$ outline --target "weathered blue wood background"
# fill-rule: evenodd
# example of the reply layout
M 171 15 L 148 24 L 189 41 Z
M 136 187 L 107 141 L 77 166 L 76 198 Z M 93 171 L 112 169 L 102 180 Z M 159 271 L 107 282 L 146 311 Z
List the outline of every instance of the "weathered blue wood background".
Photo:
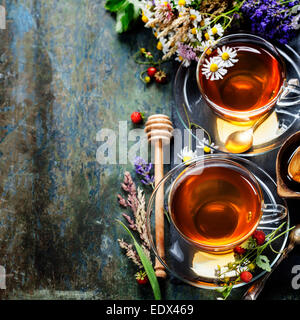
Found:
M 104 0 L 70 0 L 58 1 L 12 0 L 5 1 L 7 13 L 7 29 L 0 32 L 0 97 L 0 264 L 4 265 L 9 276 L 6 282 L 7 290 L 0 290 L 1 298 L 12 299 L 93 299 L 152 299 L 151 289 L 138 287 L 133 277 L 135 269 L 117 245 L 117 238 L 126 237 L 123 231 L 114 221 L 122 213 L 116 198 L 124 170 L 132 170 L 132 165 L 99 165 L 96 160 L 96 151 L 100 144 L 96 140 L 96 134 L 102 127 L 118 131 L 118 121 L 129 121 L 131 112 L 137 109 L 144 110 L 147 114 L 158 113 L 172 114 L 172 81 L 163 86 L 151 85 L 146 87 L 139 79 L 140 66 L 136 65 L 132 57 L 139 47 L 156 48 L 150 32 L 140 28 L 121 36 L 117 35 L 114 30 L 115 19 L 103 9 Z M 290 281 L 292 264 L 300 264 L 298 250 L 275 274 L 263 293 L 262 298 L 271 299 L 295 299 L 300 293 L 291 288 Z M 165 299 L 215 299 L 215 293 L 194 288 L 172 280 L 167 280 L 163 289 Z M 244 290 L 235 290 L 232 299 L 239 299 Z M 264 161 L 273 163 L 276 155 L 271 153 Z M 299 202 L 291 202 L 291 206 L 299 206 Z M 174 114 L 174 122 L 179 124 Z

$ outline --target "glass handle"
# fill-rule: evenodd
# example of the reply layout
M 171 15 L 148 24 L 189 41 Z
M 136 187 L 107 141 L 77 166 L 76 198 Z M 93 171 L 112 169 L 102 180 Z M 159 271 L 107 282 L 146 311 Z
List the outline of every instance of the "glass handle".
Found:
M 297 79 L 290 79 L 280 96 L 277 102 L 277 106 L 283 106 L 281 107 L 296 105 L 300 103 L 300 91 L 299 80 Z
M 260 225 L 262 224 L 266 224 L 275 222 L 279 221 L 283 219 L 287 216 L 287 212 L 288 212 L 286 207 L 282 205 L 278 204 L 265 204 L 263 208 L 262 209 L 263 213 L 264 213 L 260 221 Z

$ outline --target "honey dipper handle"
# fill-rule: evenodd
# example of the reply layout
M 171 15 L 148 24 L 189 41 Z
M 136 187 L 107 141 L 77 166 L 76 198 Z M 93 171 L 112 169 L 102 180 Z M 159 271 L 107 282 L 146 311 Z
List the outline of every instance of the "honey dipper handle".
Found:
M 156 243 L 157 251 L 160 257 L 164 259 L 165 255 L 164 242 L 164 187 L 165 186 L 161 185 L 156 194 L 155 203 L 155 229 Z M 155 143 L 155 186 L 157 186 L 160 181 L 163 177 L 163 147 L 162 140 L 158 139 Z M 163 266 L 160 261 L 156 257 L 155 264 L 155 268 L 154 266 L 155 272 L 157 277 L 164 278 L 166 277 L 166 273 Z

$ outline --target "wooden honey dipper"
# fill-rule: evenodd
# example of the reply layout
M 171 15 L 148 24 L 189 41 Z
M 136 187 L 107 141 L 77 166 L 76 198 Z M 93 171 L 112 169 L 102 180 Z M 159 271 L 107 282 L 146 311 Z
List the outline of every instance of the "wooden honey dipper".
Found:
M 167 115 L 157 114 L 149 117 L 145 125 L 145 130 L 149 142 L 154 142 L 155 146 L 155 162 L 154 160 L 155 168 L 155 188 L 164 176 L 163 164 L 164 166 L 163 155 L 163 144 L 168 144 L 172 136 L 173 128 L 172 123 Z M 164 259 L 165 255 L 164 240 L 164 186 L 162 183 L 156 193 L 155 204 L 155 233 L 157 252 L 160 257 Z M 162 278 L 166 278 L 166 273 L 163 266 L 157 258 L 156 258 L 154 267 L 156 276 Z

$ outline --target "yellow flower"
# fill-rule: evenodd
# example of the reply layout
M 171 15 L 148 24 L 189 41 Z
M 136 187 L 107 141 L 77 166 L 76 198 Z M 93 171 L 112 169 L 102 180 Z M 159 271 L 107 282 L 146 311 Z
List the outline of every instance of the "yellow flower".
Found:
M 184 6 L 186 3 L 186 1 L 184 0 L 179 0 L 178 3 L 179 6 Z
M 146 23 L 150 20 L 148 20 L 147 16 L 143 15 L 142 16 L 142 20 L 145 24 Z
M 203 151 L 206 153 L 210 153 L 211 149 L 207 146 L 204 146 Z
M 205 33 L 204 36 L 206 40 L 209 40 L 210 38 L 209 34 L 207 33 Z
M 149 76 L 145 76 L 144 79 L 145 82 L 148 83 L 152 80 L 151 79 Z
M 193 20 L 195 20 L 197 18 L 196 15 L 192 14 L 191 16 L 190 14 L 190 19 Z
M 216 27 L 213 27 L 211 30 L 212 34 L 215 35 L 218 31 Z
M 192 157 L 188 156 L 184 156 L 186 157 L 183 157 L 182 161 L 184 162 L 188 161 L 192 159 Z
M 146 52 L 146 49 L 144 48 L 140 48 L 140 51 L 142 54 Z
M 197 27 L 196 29 L 195 27 L 191 29 L 191 33 L 195 35 L 196 33 L 197 35 Z
M 156 48 L 157 46 L 157 49 L 161 51 L 163 48 L 162 43 L 160 41 L 158 42 Z

